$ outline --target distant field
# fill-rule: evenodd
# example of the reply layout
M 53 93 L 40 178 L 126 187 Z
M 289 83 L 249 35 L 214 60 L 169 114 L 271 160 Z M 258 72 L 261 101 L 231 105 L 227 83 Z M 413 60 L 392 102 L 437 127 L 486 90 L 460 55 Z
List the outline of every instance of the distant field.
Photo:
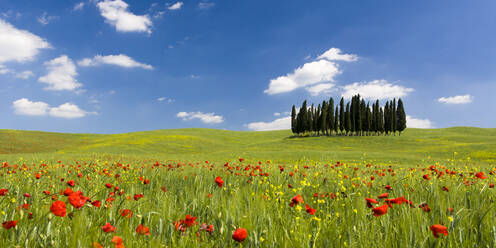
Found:
M 274 162 L 289 163 L 297 161 L 365 161 L 409 165 L 434 162 L 448 163 L 453 159 L 482 164 L 496 164 L 496 129 L 487 129 L 467 127 L 455 127 L 442 129 L 407 129 L 401 136 L 343 137 L 318 137 L 290 138 L 291 134 L 290 130 L 257 132 L 216 130 L 212 129 L 187 129 L 161 130 L 108 135 L 96 134 L 75 134 L 9 130 L 0 130 L 0 156 L 8 160 L 14 160 L 20 157 L 49 159 L 50 158 L 71 157 L 78 158 L 107 155 L 113 158 L 117 157 L 184 160 L 208 160 L 217 161 L 230 160 L 242 157 L 253 160 L 270 160 Z

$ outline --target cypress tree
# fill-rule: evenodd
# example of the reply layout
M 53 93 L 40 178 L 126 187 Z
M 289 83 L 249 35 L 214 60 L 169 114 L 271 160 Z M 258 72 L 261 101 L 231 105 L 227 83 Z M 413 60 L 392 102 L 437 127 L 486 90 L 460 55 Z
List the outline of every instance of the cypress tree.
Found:
M 386 135 L 388 135 L 390 130 L 390 126 L 389 121 L 390 123 L 390 119 L 389 112 L 390 114 L 389 106 L 389 102 L 386 102 L 386 104 L 384 108 L 384 131 Z
M 305 100 L 302 104 L 297 116 L 297 134 L 304 133 L 306 129 L 306 121 L 307 113 L 306 115 L 307 109 L 307 101 Z
M 381 135 L 383 134 L 385 130 L 384 125 L 384 112 L 382 107 L 379 107 L 378 116 L 379 116 L 378 121 L 378 130 Z
M 371 131 L 371 122 L 372 124 L 371 115 L 372 117 L 369 103 L 367 103 L 365 111 L 365 120 L 366 127 L 365 125 L 364 131 L 365 131 L 367 136 L 368 136 L 370 131 Z
M 335 126 L 334 106 L 334 101 L 332 97 L 329 100 L 327 111 L 327 121 L 328 127 L 330 132 L 329 135 L 332 135 L 333 130 L 336 129 Z M 337 113 L 336 114 L 337 116 Z
M 371 115 L 370 117 L 371 121 L 371 125 L 369 131 L 369 132 L 373 132 L 375 133 L 377 132 L 376 127 L 377 126 L 376 123 L 376 106 L 374 102 L 372 105 Z
M 344 111 L 344 98 L 342 97 L 340 101 L 340 105 L 339 120 L 339 129 L 342 134 L 345 127 L 345 123 L 344 118 L 345 120 Z
M 337 135 L 339 127 L 339 124 L 338 119 L 339 121 L 338 114 L 338 106 L 337 104 L 335 110 L 334 125 L 334 130 L 336 134 Z
M 313 122 L 312 124 L 313 117 L 312 119 L 313 111 L 313 104 L 312 107 L 306 112 L 305 123 L 306 121 L 305 126 L 305 131 L 309 132 L 313 132 L 312 131 Z
M 319 104 L 315 113 L 314 127 L 314 131 L 318 132 L 317 133 L 318 136 L 319 134 L 321 129 L 322 113 L 321 105 Z
M 355 126 L 356 124 L 355 120 L 356 114 L 355 115 L 356 109 L 355 111 L 356 103 L 356 96 L 353 96 L 351 100 L 351 102 L 349 108 L 349 112 L 350 124 L 350 130 L 349 130 L 352 134 L 350 135 L 353 135 L 353 131 L 354 133 L 356 130 Z
M 328 116 L 327 118 L 328 112 L 328 105 L 326 101 L 324 100 L 322 103 L 322 111 L 320 123 L 320 129 L 323 135 L 327 135 L 328 133 Z
M 391 129 L 394 135 L 395 135 L 396 129 L 396 100 L 394 97 L 391 109 Z
M 295 105 L 292 106 L 291 117 L 291 129 L 293 134 L 297 133 L 296 130 L 296 110 Z
M 401 98 L 398 101 L 397 109 L 396 114 L 396 128 L 398 132 L 399 130 L 399 135 L 401 135 L 401 132 L 406 129 L 406 116 Z
M 367 116 L 366 109 L 366 105 L 364 99 L 357 99 L 360 101 L 359 108 L 359 124 L 358 128 L 360 133 L 360 135 L 364 135 L 365 130 L 366 132 L 367 123 L 366 114 Z
M 346 135 L 348 135 L 352 130 L 351 114 L 350 109 L 350 103 L 348 102 L 346 106 L 345 119 L 345 125 Z

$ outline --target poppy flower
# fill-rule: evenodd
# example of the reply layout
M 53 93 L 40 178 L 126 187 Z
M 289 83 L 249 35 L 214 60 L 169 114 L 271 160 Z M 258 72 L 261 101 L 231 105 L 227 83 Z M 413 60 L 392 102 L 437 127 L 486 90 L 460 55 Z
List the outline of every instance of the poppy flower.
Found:
M 447 186 L 443 186 L 443 191 L 449 192 L 449 188 Z
M 428 180 L 430 180 L 430 178 L 428 174 L 424 174 L 426 175 L 423 175 L 423 179 Z
M 306 208 L 306 212 L 311 215 L 315 215 L 314 214 L 316 211 L 317 210 L 310 207 L 310 206 L 306 204 L 305 206 Z
M 150 179 L 145 179 L 143 183 L 145 184 L 149 184 L 150 183 Z
M 129 209 L 124 209 L 120 210 L 121 217 L 122 216 L 127 218 L 131 218 L 133 214 L 133 211 Z
M 387 185 L 386 184 L 385 189 L 390 190 L 393 188 L 389 185 Z
M 221 178 L 222 177 L 218 176 L 215 178 L 215 183 L 220 187 L 222 187 L 224 182 Z
M 28 193 L 24 193 L 23 196 L 27 198 L 30 198 L 32 196 Z
M 8 189 L 3 188 L 1 189 L 0 190 L 0 196 L 4 196 L 8 194 Z
M 71 180 L 67 182 L 67 185 L 73 187 L 75 186 L 75 184 L 74 180 Z
M 67 196 L 71 195 L 73 192 L 74 191 L 70 188 L 66 188 L 63 192 L 64 195 Z
M 104 185 L 108 188 L 112 188 L 112 185 L 109 183 L 107 183 Z
M 430 212 L 431 209 L 429 207 L 427 203 L 423 203 L 419 205 L 419 209 L 420 208 L 425 212 Z
M 30 204 L 23 204 L 21 208 L 27 210 L 29 210 L 30 206 Z
M 485 179 L 488 177 L 485 177 L 484 172 L 479 172 L 475 174 L 475 178 L 476 177 L 480 179 Z
M 188 228 L 189 227 L 197 224 L 196 219 L 198 218 L 193 216 L 192 216 L 188 214 L 187 214 L 185 218 L 184 222 Z
M 387 213 L 388 207 L 388 205 L 383 205 L 372 209 L 374 217 L 378 217 Z
M 80 191 L 77 191 L 68 196 L 69 203 L 74 207 L 78 209 L 84 206 L 88 198 L 82 195 L 84 194 Z
M 50 211 L 55 215 L 61 217 L 65 217 L 66 215 L 66 206 L 65 202 L 59 200 L 54 202 L 53 202 L 50 208 Z
M 2 223 L 2 227 L 6 229 L 10 229 L 16 226 L 18 221 L 14 220 L 16 221 L 7 221 Z
M 368 208 L 372 208 L 373 205 L 371 204 L 376 204 L 380 203 L 375 199 L 371 198 L 365 198 L 366 202 L 367 202 L 367 206 Z
M 143 198 L 143 194 L 135 194 L 134 197 L 135 202 L 136 201 L 140 199 L 141 198 Z
M 494 183 L 490 183 L 489 186 L 489 188 L 494 188 L 495 184 L 494 186 Z
M 123 240 L 122 238 L 118 236 L 114 236 L 112 239 L 112 243 L 116 244 L 115 245 L 115 248 L 125 248 L 123 244 Z
M 298 195 L 292 198 L 290 205 L 292 208 L 295 204 L 296 205 L 300 203 L 303 203 L 303 199 L 301 195 L 300 197 L 299 193 Z
M 207 223 L 202 223 L 202 226 L 201 224 L 200 230 L 202 230 L 206 231 L 210 233 L 213 233 L 214 229 L 213 225 L 212 224 L 210 225 L 205 224 Z
M 101 206 L 101 201 L 97 200 L 94 201 L 90 203 L 92 204 L 92 205 L 98 208 Z
M 113 226 L 109 223 L 106 223 L 103 227 L 102 225 L 102 229 L 105 233 L 114 232 L 116 229 L 117 228 Z
M 439 238 L 439 235 L 437 234 L 444 234 L 444 236 L 447 236 L 448 234 L 447 227 L 443 226 L 444 225 L 435 224 L 430 227 L 430 229 L 432 232 L 434 236 L 434 237 Z
M 150 235 L 149 227 L 146 227 L 141 224 L 140 223 L 136 229 L 136 232 L 139 234 L 147 236 L 148 235 Z
M 388 193 L 384 193 L 378 196 L 379 199 L 386 198 L 390 195 Z
M 237 228 L 233 233 L 232 237 L 235 241 L 240 242 L 244 241 L 245 240 L 247 236 L 247 232 L 246 229 L 242 228 Z
M 50 191 L 46 190 L 42 192 L 44 193 L 42 194 L 49 195 L 50 195 Z
M 103 246 L 99 243 L 97 242 L 93 242 L 93 248 L 103 248 Z

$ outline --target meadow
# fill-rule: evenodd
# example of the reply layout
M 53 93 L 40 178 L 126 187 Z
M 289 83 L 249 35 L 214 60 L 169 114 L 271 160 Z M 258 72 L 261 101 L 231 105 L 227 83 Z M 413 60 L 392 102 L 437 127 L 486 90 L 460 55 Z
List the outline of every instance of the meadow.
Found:
M 67 134 L 30 131 L 0 130 L 0 223 L 0 247 L 496 247 L 495 201 L 496 129 L 457 127 L 444 129 L 408 129 L 399 136 L 337 137 L 290 137 L 290 131 L 240 132 L 209 129 L 178 129 L 106 135 L 94 134 Z

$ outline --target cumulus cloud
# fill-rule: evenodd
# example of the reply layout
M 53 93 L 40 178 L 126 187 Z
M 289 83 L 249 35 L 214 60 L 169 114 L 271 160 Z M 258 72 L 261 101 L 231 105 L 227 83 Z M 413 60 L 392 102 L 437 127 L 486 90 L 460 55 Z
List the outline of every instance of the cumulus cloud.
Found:
M 306 89 L 312 96 L 316 96 L 320 94 L 327 94 L 331 93 L 334 89 L 335 84 L 329 83 L 321 83 L 323 84 L 319 84 L 309 87 L 306 88 Z
M 32 71 L 26 70 L 28 71 L 19 72 L 21 73 L 16 73 L 15 76 L 16 78 L 27 79 L 28 79 L 34 76 L 34 73 Z
M 426 119 L 418 119 L 408 115 L 406 117 L 406 123 L 408 128 L 421 128 L 425 129 L 434 128 L 433 124 L 430 120 Z
M 128 10 L 128 4 L 121 0 L 105 0 L 96 4 L 100 11 L 100 14 L 107 20 L 105 21 L 115 27 L 117 31 L 122 32 L 142 32 L 151 33 L 151 28 L 153 24 L 148 15 L 136 15 L 132 13 Z
M 369 99 L 386 99 L 397 98 L 405 96 L 414 90 L 412 88 L 408 88 L 398 85 L 394 85 L 390 83 L 385 80 L 375 80 L 368 82 L 354 83 L 349 85 L 343 86 L 343 90 L 342 95 L 345 98 L 350 98 L 354 95 L 359 94 L 364 98 Z
M 219 115 L 215 115 L 214 113 L 191 112 L 179 112 L 176 116 L 181 119 L 185 121 L 188 120 L 198 119 L 204 123 L 211 124 L 216 124 L 221 123 L 224 121 L 223 116 Z
M 50 44 L 42 38 L 25 30 L 21 30 L 17 29 L 9 23 L 6 22 L 0 19 L 0 64 L 6 62 L 14 61 L 17 62 L 23 62 L 33 60 L 40 51 L 42 49 L 51 48 Z
M 60 91 L 64 90 L 73 91 L 82 86 L 83 85 L 74 78 L 78 75 L 76 71 L 76 67 L 71 59 L 65 55 L 46 62 L 44 64 L 48 70 L 48 74 L 39 78 L 38 81 L 49 85 L 44 89 L 55 91 Z
M 325 52 L 319 56 L 318 55 L 318 59 L 326 59 L 330 61 L 344 61 L 349 62 L 356 61 L 358 60 L 358 56 L 354 54 L 341 54 L 341 50 L 338 48 L 331 48 Z
M 342 72 L 339 69 L 337 64 L 333 62 L 325 60 L 320 60 L 307 63 L 284 76 L 281 76 L 275 79 L 270 80 L 269 88 L 264 91 L 266 93 L 270 95 L 288 92 L 295 90 L 295 89 L 319 83 L 324 82 L 330 82 L 334 81 L 334 78 Z
M 448 104 L 467 104 L 472 102 L 473 98 L 473 96 L 466 94 L 468 95 L 460 95 L 449 97 L 442 97 L 438 99 L 438 102 Z
M 13 106 L 15 114 L 19 115 L 38 116 L 42 116 L 47 114 L 47 110 L 49 109 L 49 105 L 47 103 L 41 102 L 33 102 L 25 98 L 23 98 L 13 102 Z
M 281 76 L 270 80 L 269 87 L 264 92 L 270 95 L 283 93 L 292 91 L 299 88 L 327 82 L 334 82 L 336 76 L 342 73 L 338 65 L 335 61 L 341 61 L 350 62 L 358 60 L 358 56 L 351 54 L 341 54 L 341 50 L 337 48 L 331 48 L 318 57 L 316 61 L 309 62 L 289 73 L 284 76 Z M 324 91 L 329 91 L 334 85 L 328 83 L 313 87 L 307 87 L 307 89 L 312 95 L 317 95 Z
M 183 2 L 176 2 L 176 3 L 168 7 L 169 10 L 177 10 L 181 8 L 183 4 Z
M 92 66 L 97 66 L 103 64 L 107 64 L 130 68 L 136 67 L 151 70 L 153 69 L 153 66 L 135 61 L 135 60 L 128 56 L 123 54 L 118 54 L 120 55 L 109 55 L 105 56 L 97 55 L 92 58 L 86 58 L 82 60 L 78 61 L 78 65 L 81 66 L 85 67 Z
M 81 109 L 76 105 L 69 103 L 65 103 L 56 107 L 50 107 L 47 103 L 39 101 L 40 102 L 34 102 L 29 100 L 25 98 L 23 98 L 13 102 L 14 113 L 18 115 L 37 116 L 51 116 L 53 117 L 70 119 L 79 118 L 83 117 L 89 114 L 97 114 L 93 112 L 88 112 Z
M 279 130 L 291 129 L 291 117 L 289 116 L 287 117 L 282 117 L 270 122 L 251 122 L 253 123 L 246 124 L 246 127 L 251 130 L 258 131 Z
M 84 2 L 80 2 L 80 3 L 75 4 L 73 8 L 74 11 L 82 10 L 85 4 Z

